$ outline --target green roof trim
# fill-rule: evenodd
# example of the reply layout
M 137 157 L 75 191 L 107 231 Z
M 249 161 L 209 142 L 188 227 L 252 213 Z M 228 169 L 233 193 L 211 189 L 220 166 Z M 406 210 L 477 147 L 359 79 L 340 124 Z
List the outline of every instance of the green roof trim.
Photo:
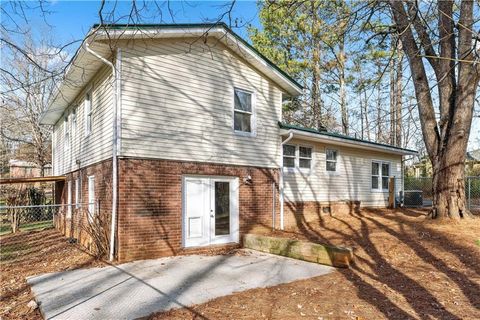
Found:
M 266 57 L 250 44 L 231 29 L 226 23 L 222 22 L 217 23 L 194 23 L 172 24 L 108 24 L 102 25 L 106 28 L 113 29 L 148 29 L 161 28 L 170 29 L 193 28 L 211 28 L 220 26 L 225 29 L 239 41 L 253 51 L 263 59 L 269 66 L 273 68 L 285 77 L 296 86 L 302 90 L 305 88 L 300 84 L 288 74 Z M 98 28 L 102 26 L 101 24 L 94 24 L 92 28 Z
M 285 129 L 290 130 L 290 129 L 317 134 L 319 135 L 337 138 L 354 142 L 358 142 L 368 144 L 375 146 L 385 147 L 407 152 L 410 153 L 417 153 L 417 151 L 409 149 L 402 148 L 387 144 L 374 142 L 355 138 L 346 135 L 335 133 L 329 132 L 325 130 L 317 130 L 315 129 L 302 127 L 295 125 L 278 122 L 278 124 L 281 129 Z

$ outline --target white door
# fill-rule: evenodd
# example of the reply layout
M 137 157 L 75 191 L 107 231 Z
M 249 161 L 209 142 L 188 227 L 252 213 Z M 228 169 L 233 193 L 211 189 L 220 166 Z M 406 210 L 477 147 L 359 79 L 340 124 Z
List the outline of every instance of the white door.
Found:
M 206 246 L 212 244 L 219 244 L 235 242 L 239 241 L 238 193 L 238 179 L 227 177 L 196 177 L 193 176 L 184 178 L 183 199 L 184 203 L 183 208 L 183 238 L 185 247 L 200 246 Z

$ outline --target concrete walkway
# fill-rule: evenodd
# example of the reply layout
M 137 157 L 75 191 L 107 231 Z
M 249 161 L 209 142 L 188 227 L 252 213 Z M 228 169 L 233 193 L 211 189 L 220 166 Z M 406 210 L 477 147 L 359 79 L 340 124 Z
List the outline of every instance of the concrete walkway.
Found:
M 182 256 L 134 262 L 101 268 L 84 269 L 48 274 L 29 278 L 27 282 L 31 285 L 34 294 L 43 314 L 46 319 L 131 319 L 146 316 L 154 312 L 189 306 L 206 302 L 215 298 L 258 287 L 267 287 L 322 275 L 332 272 L 333 268 L 325 266 L 258 252 L 244 250 L 244 254 L 217 256 Z

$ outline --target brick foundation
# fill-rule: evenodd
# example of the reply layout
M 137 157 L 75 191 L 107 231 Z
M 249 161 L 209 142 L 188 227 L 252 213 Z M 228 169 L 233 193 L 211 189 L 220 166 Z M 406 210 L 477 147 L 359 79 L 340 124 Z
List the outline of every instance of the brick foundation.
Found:
M 284 207 L 284 217 L 285 229 L 289 230 L 302 231 L 306 224 L 314 223 L 318 223 L 322 216 L 346 214 L 359 212 L 360 208 L 360 201 L 347 201 L 323 202 L 307 201 L 309 202 L 285 202 Z

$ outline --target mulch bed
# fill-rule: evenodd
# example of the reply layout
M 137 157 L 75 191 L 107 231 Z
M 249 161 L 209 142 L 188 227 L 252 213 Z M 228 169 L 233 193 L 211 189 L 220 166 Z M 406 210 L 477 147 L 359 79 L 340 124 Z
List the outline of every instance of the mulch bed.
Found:
M 315 224 L 300 220 L 296 224 L 301 232 L 274 232 L 272 235 L 301 239 L 334 245 L 350 246 L 354 248 L 356 263 L 349 269 L 339 269 L 333 273 L 325 276 L 264 289 L 255 289 L 216 299 L 202 305 L 151 315 L 153 319 L 358 319 L 480 319 L 480 219 L 450 223 L 433 221 L 426 218 L 426 211 L 401 209 L 393 210 L 370 209 L 334 216 L 321 216 Z
M 82 250 L 78 245 L 69 243 L 67 238 L 54 229 L 40 231 L 22 232 L 0 237 L 0 319 L 43 319 L 38 309 L 31 310 L 27 305 L 33 298 L 30 288 L 26 281 L 26 277 L 47 273 L 102 265 L 103 263 Z

